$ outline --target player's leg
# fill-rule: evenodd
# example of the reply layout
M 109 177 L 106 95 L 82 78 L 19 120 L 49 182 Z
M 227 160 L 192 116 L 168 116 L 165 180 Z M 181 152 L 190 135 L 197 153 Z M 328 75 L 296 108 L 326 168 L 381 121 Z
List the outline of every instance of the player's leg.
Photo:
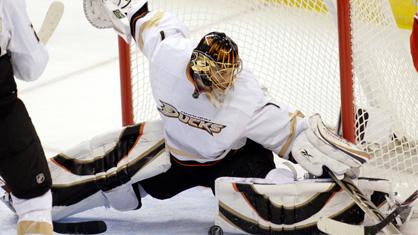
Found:
M 18 234 L 24 234 L 30 232 L 40 234 L 52 234 L 51 213 L 52 200 L 50 191 L 51 179 L 47 165 L 45 156 L 35 129 L 24 105 L 17 97 L 16 84 L 14 79 L 12 66 L 8 55 L 3 55 L 0 59 L 0 163 L 0 174 L 6 182 L 13 196 L 13 205 L 19 217 L 18 224 Z
M 19 217 L 18 226 L 18 234 L 36 233 L 37 234 L 52 234 L 51 212 L 52 200 L 50 189 L 51 185 L 51 178 L 46 159 L 40 142 L 34 127 L 23 103 L 18 98 L 16 100 L 0 107 L 0 175 L 3 177 L 12 193 L 12 200 L 14 209 Z
M 216 179 L 223 176 L 240 177 L 263 178 L 275 167 L 273 158 L 273 154 L 270 150 L 266 149 L 261 145 L 249 139 L 248 139 L 246 143 L 242 148 L 235 150 L 231 150 L 225 158 L 220 160 L 212 166 L 206 168 L 205 178 L 201 179 L 200 185 L 210 187 L 214 192 L 214 184 Z
M 211 187 L 214 191 L 214 183 L 216 178 L 223 176 L 250 177 L 255 177 L 264 178 L 271 169 L 275 168 L 272 151 L 266 149 L 253 141 L 248 140 L 245 146 L 240 149 L 231 151 L 225 158 L 215 162 L 205 163 L 201 163 L 189 161 L 180 161 L 171 156 L 171 167 L 167 172 L 139 182 L 148 194 L 155 198 L 162 199 L 168 199 L 183 191 L 196 186 L 202 186 Z
M 171 165 L 170 169 L 166 172 L 148 179 L 146 179 L 140 182 L 139 183 L 148 194 L 153 197 L 159 199 L 166 199 L 170 198 L 183 191 L 191 188 L 197 186 L 201 185 L 202 179 L 206 177 L 206 172 L 208 167 L 202 164 L 202 166 L 188 165 L 183 163 L 171 156 Z

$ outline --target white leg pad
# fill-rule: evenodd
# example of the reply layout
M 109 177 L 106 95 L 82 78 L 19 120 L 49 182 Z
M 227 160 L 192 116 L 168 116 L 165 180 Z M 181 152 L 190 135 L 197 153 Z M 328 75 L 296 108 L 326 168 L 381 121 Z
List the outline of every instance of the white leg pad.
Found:
M 318 232 L 316 224 L 321 217 L 339 218 L 340 215 L 347 221 L 358 223 L 362 222 L 364 218 L 361 213 L 361 209 L 356 206 L 352 199 L 333 182 L 329 179 L 324 179 L 293 181 L 290 173 L 280 170 L 270 172 L 271 179 L 267 179 L 224 177 L 218 178 L 215 183 L 215 194 L 218 201 L 218 214 L 215 220 L 215 224 L 222 227 L 225 232 L 243 234 L 266 234 L 271 232 L 292 231 L 308 234 Z M 366 180 L 359 180 L 358 186 L 366 195 L 370 195 L 376 191 L 384 190 L 385 194 L 390 186 L 387 181 L 374 180 L 370 181 Z M 279 179 L 281 175 L 284 179 Z
M 88 197 L 77 203 L 73 204 L 69 206 L 54 206 L 52 210 L 52 217 L 54 221 L 56 221 L 67 217 L 84 211 L 98 207 L 109 207 L 108 201 L 104 196 L 102 191 L 100 191 Z
M 132 187 L 132 185 L 128 184 L 126 184 L 105 192 L 102 192 L 108 201 L 110 206 L 115 209 L 121 211 L 127 211 L 137 209 L 140 204 L 140 202 L 135 193 Z
M 49 167 L 53 181 L 53 190 L 57 199 L 53 209 L 53 219 L 57 220 L 89 209 L 101 206 L 112 207 L 117 210 L 123 211 L 137 209 L 140 203 L 131 185 L 169 170 L 171 164 L 169 156 L 165 149 L 162 125 L 160 121 L 144 123 L 96 136 L 62 153 L 49 160 Z

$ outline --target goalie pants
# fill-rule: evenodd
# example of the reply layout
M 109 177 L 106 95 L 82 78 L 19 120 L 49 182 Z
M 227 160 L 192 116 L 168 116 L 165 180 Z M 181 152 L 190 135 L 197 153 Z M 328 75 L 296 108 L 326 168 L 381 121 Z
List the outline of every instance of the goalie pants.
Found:
M 275 168 L 272 152 L 259 144 L 248 139 L 246 145 L 237 150 L 233 150 L 224 158 L 218 161 L 203 164 L 201 163 L 180 161 L 171 155 L 171 168 L 166 172 L 151 178 L 139 182 L 146 192 L 156 199 L 168 199 L 183 191 L 196 186 L 201 186 L 210 187 L 214 193 L 214 184 L 216 179 L 223 176 L 240 177 L 264 178 L 270 170 Z
M 23 199 L 30 199 L 42 195 L 50 189 L 51 185 L 51 178 L 46 159 L 40 141 L 23 102 L 16 97 L 16 84 L 14 80 L 12 67 L 10 61 L 10 57 L 7 55 L 0 57 L 0 174 L 6 182 L 8 187 L 16 197 Z

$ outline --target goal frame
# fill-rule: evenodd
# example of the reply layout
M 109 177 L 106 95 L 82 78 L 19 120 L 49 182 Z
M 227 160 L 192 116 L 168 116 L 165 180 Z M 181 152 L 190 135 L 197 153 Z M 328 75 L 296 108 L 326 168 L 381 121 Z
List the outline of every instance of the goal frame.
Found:
M 130 45 L 125 42 L 119 35 L 118 37 L 119 58 L 120 80 L 121 103 L 122 121 L 122 125 L 125 126 L 134 124 L 134 109 L 132 99 L 133 99 L 131 85 L 132 87 L 131 74 L 131 66 Z
M 351 33 L 350 9 L 349 0 L 337 0 L 338 29 L 339 49 L 340 81 L 341 107 L 341 119 L 342 133 L 343 137 L 351 142 L 355 143 L 355 121 L 353 85 L 353 67 L 352 62 Z M 130 45 L 125 42 L 121 37 L 118 37 L 119 56 L 120 78 L 122 125 L 124 126 L 134 124 L 134 109 L 132 99 L 133 99 L 131 87 L 131 66 Z

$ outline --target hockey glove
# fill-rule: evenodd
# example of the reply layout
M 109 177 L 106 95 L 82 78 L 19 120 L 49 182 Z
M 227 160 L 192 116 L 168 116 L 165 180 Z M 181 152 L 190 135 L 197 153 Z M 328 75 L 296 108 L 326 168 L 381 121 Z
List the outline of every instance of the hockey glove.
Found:
M 291 151 L 293 156 L 298 163 L 310 173 L 316 176 L 321 176 L 323 173 L 323 166 L 326 166 L 334 172 L 338 178 L 342 178 L 346 175 L 354 178 L 358 176 L 360 166 L 368 161 L 368 154 L 347 141 L 331 132 L 323 123 L 320 116 L 317 114 L 309 117 L 309 127 L 297 136 Z

